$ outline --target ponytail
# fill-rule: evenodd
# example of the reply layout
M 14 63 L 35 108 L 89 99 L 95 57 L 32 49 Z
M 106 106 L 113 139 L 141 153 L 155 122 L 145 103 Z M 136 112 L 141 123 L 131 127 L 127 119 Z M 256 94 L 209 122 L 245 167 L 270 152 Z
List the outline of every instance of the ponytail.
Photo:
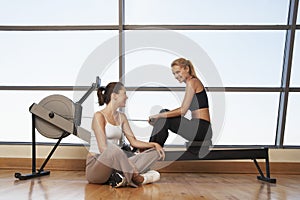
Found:
M 99 106 L 100 106 L 104 105 L 105 101 L 104 98 L 105 100 L 105 94 L 104 94 L 106 89 L 104 89 L 106 88 L 102 86 L 98 88 L 97 94 L 98 98 L 98 102 Z
M 187 60 L 187 66 L 189 67 L 190 71 L 190 75 L 195 78 L 197 78 L 197 76 L 193 65 L 190 60 Z
M 121 89 L 125 87 L 124 86 L 121 82 L 111 82 L 105 87 L 102 86 L 98 88 L 97 94 L 98 98 L 98 102 L 99 106 L 101 106 L 105 104 L 108 104 L 111 100 L 111 94 L 114 93 L 118 94 Z

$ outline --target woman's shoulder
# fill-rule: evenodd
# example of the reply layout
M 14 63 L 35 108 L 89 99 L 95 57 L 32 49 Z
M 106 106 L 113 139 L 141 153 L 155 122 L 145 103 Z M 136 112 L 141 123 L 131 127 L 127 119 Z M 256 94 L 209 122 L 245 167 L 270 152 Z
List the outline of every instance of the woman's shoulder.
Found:
M 98 119 L 99 120 L 104 120 L 105 118 L 104 114 L 100 111 L 98 111 L 94 113 L 94 118 Z
M 100 126 L 104 127 L 106 124 L 106 120 L 104 115 L 100 111 L 96 111 L 98 112 L 95 112 L 92 120 L 92 128 L 94 131 L 96 127 L 100 125 Z
M 189 87 L 193 88 L 194 91 L 202 90 L 204 86 L 203 85 L 201 81 L 197 78 L 193 78 L 187 83 L 187 87 Z

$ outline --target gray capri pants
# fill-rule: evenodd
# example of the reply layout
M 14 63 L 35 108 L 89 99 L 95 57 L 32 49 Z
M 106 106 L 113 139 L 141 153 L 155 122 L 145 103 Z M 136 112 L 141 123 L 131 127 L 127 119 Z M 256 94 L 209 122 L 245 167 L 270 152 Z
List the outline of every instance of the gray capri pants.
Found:
M 144 173 L 148 171 L 160 158 L 159 153 L 153 148 L 137 154 L 129 158 L 127 156 L 120 147 L 112 143 L 107 143 L 107 148 L 100 154 L 95 154 L 93 155 L 89 154 L 86 161 L 86 177 L 89 183 L 93 183 L 102 184 L 106 183 L 110 176 L 114 170 L 122 171 L 127 180 L 128 184 L 134 187 L 138 187 L 131 181 L 134 170 L 140 173 Z

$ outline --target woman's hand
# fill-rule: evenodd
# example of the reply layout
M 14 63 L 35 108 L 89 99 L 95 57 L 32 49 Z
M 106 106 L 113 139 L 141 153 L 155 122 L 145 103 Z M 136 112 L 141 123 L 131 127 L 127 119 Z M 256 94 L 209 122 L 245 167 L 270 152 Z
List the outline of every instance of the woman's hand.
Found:
M 158 143 L 152 142 L 150 143 L 153 144 L 155 149 L 156 149 L 160 156 L 160 159 L 163 160 L 165 159 L 165 153 L 163 149 Z
M 148 122 L 149 124 L 153 126 L 160 117 L 160 115 L 158 114 L 154 115 L 153 115 L 149 117 Z

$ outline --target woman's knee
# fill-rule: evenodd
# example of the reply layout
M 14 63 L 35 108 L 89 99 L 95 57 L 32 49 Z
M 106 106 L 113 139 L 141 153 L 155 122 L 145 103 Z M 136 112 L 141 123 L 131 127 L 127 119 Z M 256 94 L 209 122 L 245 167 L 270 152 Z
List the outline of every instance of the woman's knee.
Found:
M 91 174 L 87 174 L 86 177 L 87 181 L 92 184 L 105 184 L 108 180 L 110 176 L 110 174 L 98 175 L 99 174 L 96 174 L 100 172 L 95 172 Z
M 160 160 L 160 156 L 161 157 L 157 150 L 153 148 L 154 149 L 150 149 L 145 152 L 147 154 L 148 154 L 149 157 L 154 158 L 151 160 L 156 160 L 156 161 Z
M 167 112 L 171 110 L 168 109 L 162 109 L 162 111 L 161 109 L 159 113 Z
M 87 181 L 90 183 L 104 184 L 108 179 L 113 169 L 104 162 L 106 161 L 102 161 L 98 156 L 98 159 L 94 159 L 93 161 L 88 163 L 85 170 L 86 176 Z

